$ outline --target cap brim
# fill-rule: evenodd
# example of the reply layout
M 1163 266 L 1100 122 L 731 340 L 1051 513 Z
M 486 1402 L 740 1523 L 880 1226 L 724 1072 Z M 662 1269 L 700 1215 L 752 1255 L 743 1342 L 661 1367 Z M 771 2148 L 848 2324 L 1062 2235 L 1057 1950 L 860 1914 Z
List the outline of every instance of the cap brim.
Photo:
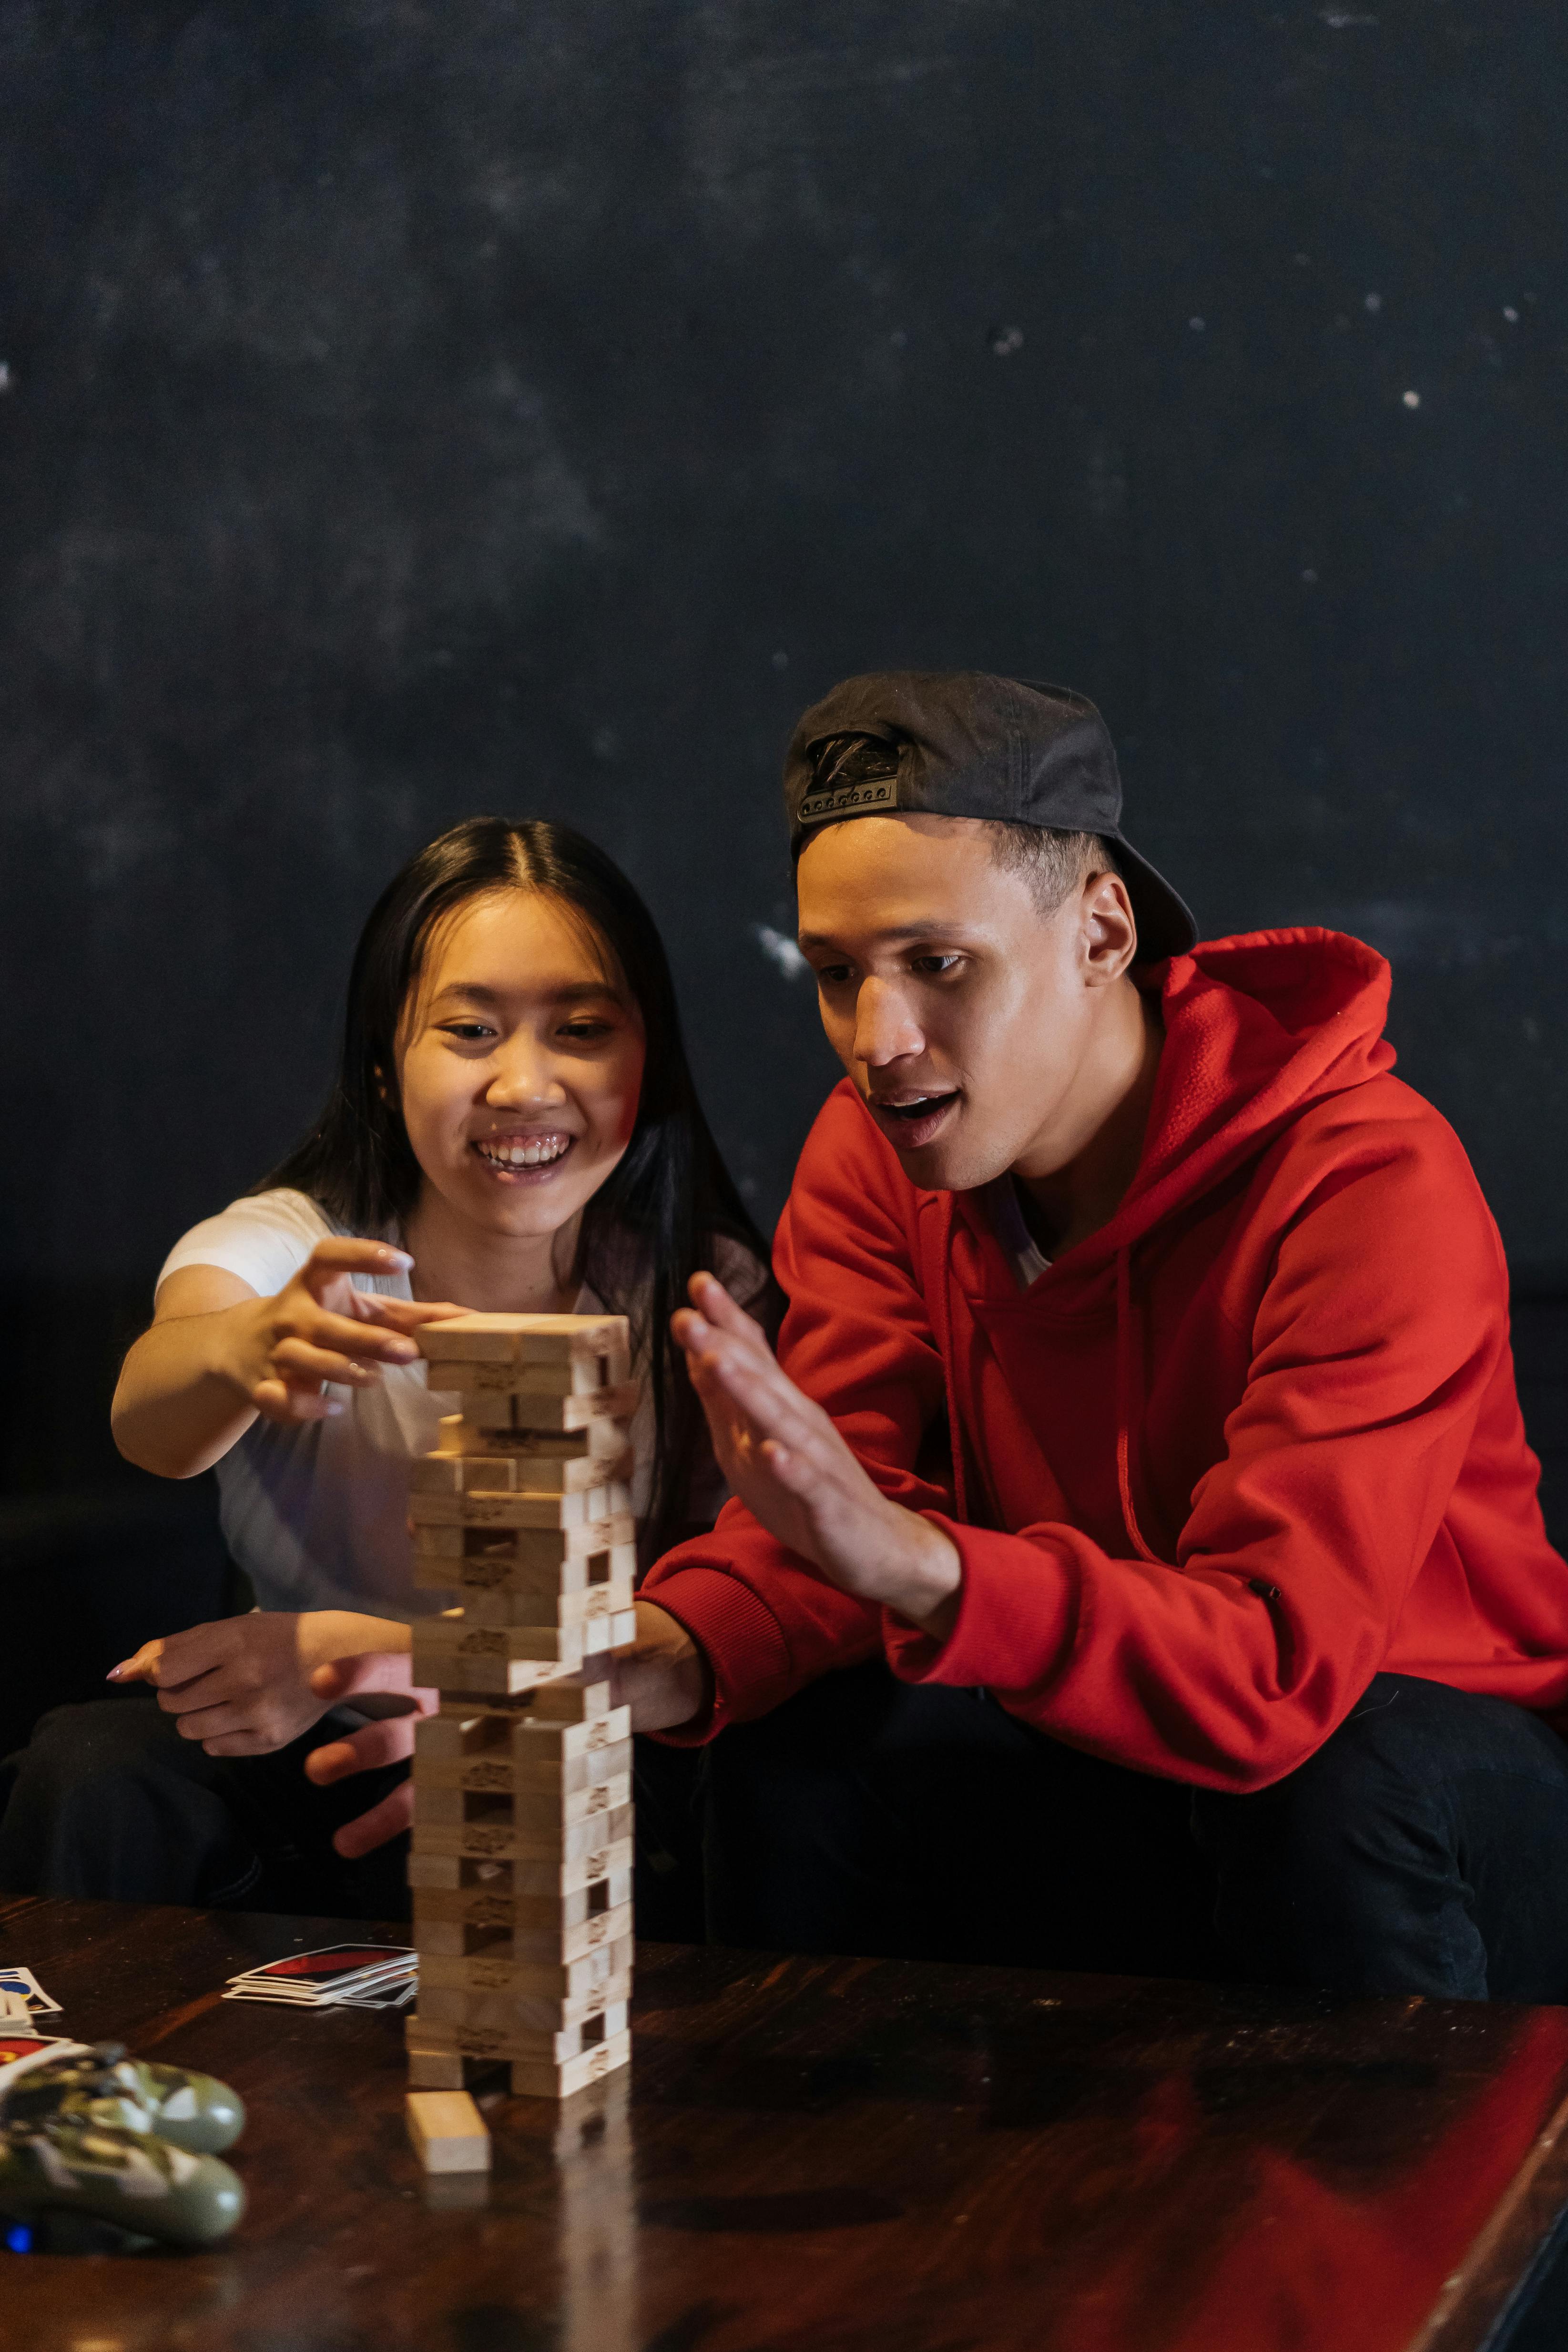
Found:
M 1163 876 L 1118 833 L 1106 836 L 1113 841 L 1138 929 L 1137 962 L 1154 961 L 1188 951 L 1199 937 L 1196 922 L 1186 904 Z

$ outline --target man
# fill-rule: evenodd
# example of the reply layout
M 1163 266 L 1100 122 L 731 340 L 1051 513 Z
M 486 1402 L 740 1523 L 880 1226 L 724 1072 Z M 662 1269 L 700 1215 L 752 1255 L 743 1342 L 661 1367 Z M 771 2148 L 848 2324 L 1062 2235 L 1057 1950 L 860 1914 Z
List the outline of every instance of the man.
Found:
M 1072 693 L 980 675 L 892 674 L 849 679 L 804 718 L 785 760 L 802 946 L 816 974 L 824 1024 L 847 1071 L 808 1138 L 779 1233 L 774 1263 L 791 1303 L 776 1360 L 710 1280 L 676 1323 L 734 1496 L 711 1533 L 656 1563 L 643 1591 L 637 1653 L 620 1670 L 639 1727 L 709 1749 L 711 1929 L 721 1939 L 797 1948 L 920 1953 L 1438 1994 L 1568 2000 L 1568 1751 L 1547 1718 L 1568 1703 L 1568 1568 L 1546 1542 L 1511 1374 L 1504 1259 L 1458 1140 L 1434 1110 L 1389 1075 L 1386 964 L 1356 940 L 1310 929 L 1197 944 L 1187 908 L 1122 836 L 1115 755 L 1097 711 Z M 321 1764 L 334 1778 L 359 1760 L 344 1747 Z
M 816 1122 L 780 1227 L 775 1263 L 791 1304 L 775 1360 L 710 1282 L 677 1324 L 735 1497 L 713 1531 L 657 1564 L 645 1594 L 689 1636 L 678 1738 L 711 1739 L 720 1934 L 800 1947 L 942 1951 L 1101 1966 L 1206 1968 L 1355 1989 L 1568 2000 L 1568 1752 L 1545 1717 L 1568 1701 L 1568 1568 L 1547 1543 L 1514 1389 L 1502 1249 L 1459 1143 L 1436 1112 L 1389 1075 L 1386 964 L 1356 940 L 1310 929 L 1195 945 L 1186 908 L 1122 837 L 1115 756 L 1098 713 L 1075 695 L 979 675 L 852 678 L 802 719 L 785 761 L 802 945 L 846 1078 Z

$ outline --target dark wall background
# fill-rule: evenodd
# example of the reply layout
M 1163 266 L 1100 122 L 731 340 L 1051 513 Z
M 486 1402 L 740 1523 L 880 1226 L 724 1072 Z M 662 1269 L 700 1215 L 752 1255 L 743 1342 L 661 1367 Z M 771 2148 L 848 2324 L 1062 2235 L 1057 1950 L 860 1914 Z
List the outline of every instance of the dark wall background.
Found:
M 374 892 L 423 837 L 479 808 L 565 815 L 603 838 L 647 893 L 670 940 L 704 1087 L 727 1152 L 759 1213 L 771 1215 L 830 1070 L 808 995 L 758 937 L 792 923 L 775 774 L 790 721 L 837 674 L 879 663 L 975 664 L 1068 678 L 1101 701 L 1121 747 L 1134 836 L 1173 875 L 1209 931 L 1309 921 L 1349 927 L 1393 955 L 1401 1068 L 1456 1121 L 1495 1204 L 1522 1288 L 1549 1299 L 1563 1248 L 1564 644 L 1563 11 L 1447 0 L 1196 7 L 1169 0 L 438 0 L 0 3 L 0 361 L 5 1010 L 4 1475 L 14 1490 L 104 1476 L 109 1370 L 169 1242 L 275 1159 L 317 1105 L 352 938 Z

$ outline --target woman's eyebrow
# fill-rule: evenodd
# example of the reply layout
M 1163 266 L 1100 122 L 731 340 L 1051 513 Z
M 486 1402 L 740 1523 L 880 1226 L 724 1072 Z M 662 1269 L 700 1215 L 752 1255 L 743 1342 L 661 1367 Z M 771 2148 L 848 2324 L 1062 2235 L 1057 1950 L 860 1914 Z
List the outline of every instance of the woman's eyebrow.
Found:
M 432 1009 L 452 1003 L 472 1003 L 489 1009 L 501 1005 L 507 993 L 477 982 L 450 982 L 440 989 L 432 1001 Z M 621 995 L 612 982 L 605 980 L 571 983 L 548 991 L 548 1001 L 557 1004 L 576 1003 L 610 998 L 618 1003 Z

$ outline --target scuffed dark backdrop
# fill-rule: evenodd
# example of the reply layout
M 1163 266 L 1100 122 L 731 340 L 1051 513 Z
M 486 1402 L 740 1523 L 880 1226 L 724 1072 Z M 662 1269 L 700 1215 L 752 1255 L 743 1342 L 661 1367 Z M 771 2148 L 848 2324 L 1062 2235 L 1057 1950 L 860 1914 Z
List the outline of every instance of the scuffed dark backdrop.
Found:
M 305 1125 L 324 1086 L 339 991 L 356 924 L 394 865 L 434 830 L 476 809 L 565 815 L 602 838 L 646 891 L 669 938 L 702 1080 L 725 1150 L 760 1213 L 771 1215 L 830 1070 L 809 997 L 759 937 L 791 928 L 775 773 L 793 716 L 839 673 L 879 663 L 977 664 L 1069 679 L 1102 702 L 1122 750 L 1134 835 L 1170 870 L 1210 931 L 1319 920 L 1353 929 L 1393 955 L 1401 1066 L 1457 1123 L 1497 1209 L 1521 1286 L 1551 1290 L 1563 1248 L 1564 639 L 1563 12 L 1437 0 L 1198 8 L 1169 0 L 268 0 L 268 5 L 1 4 L 0 661 L 3 665 L 6 1396 L 0 1450 L 14 1491 L 103 1476 L 109 1368 L 174 1235 L 248 1183 Z

